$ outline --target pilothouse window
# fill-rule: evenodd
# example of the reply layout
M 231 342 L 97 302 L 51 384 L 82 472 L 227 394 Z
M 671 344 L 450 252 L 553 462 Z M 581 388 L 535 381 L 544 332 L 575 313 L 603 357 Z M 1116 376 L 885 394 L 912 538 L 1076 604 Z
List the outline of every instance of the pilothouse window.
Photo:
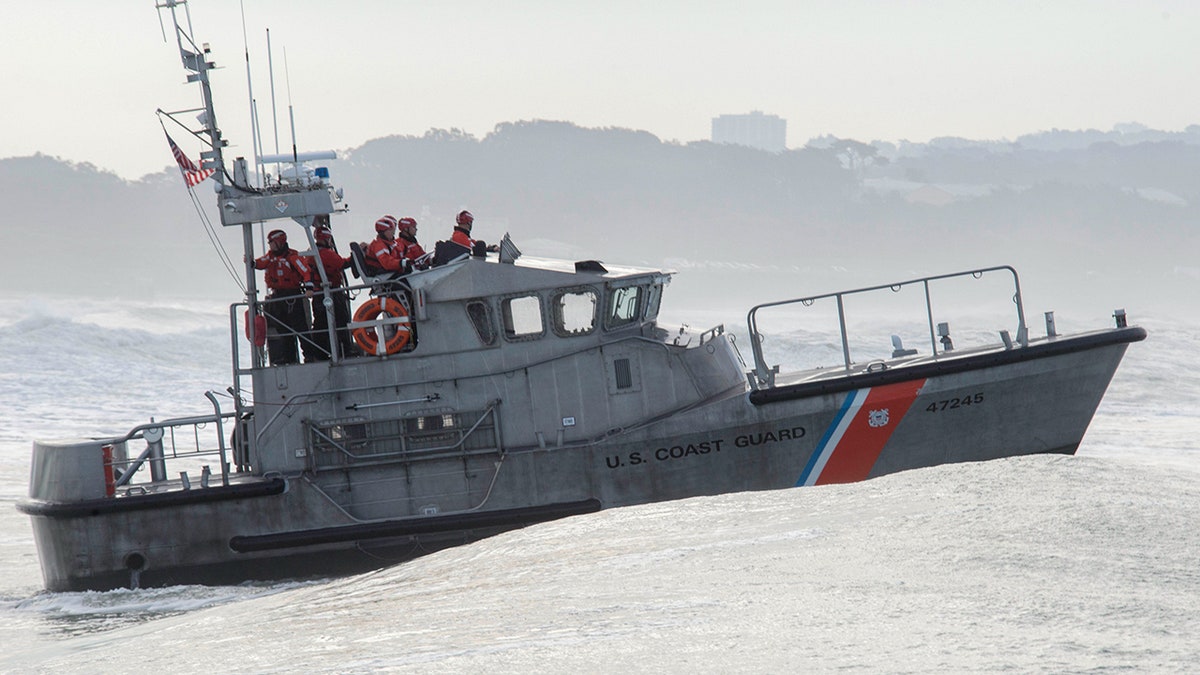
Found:
M 663 284 L 654 284 L 649 288 L 647 300 L 647 308 L 645 314 L 645 319 L 649 321 L 654 320 L 657 316 L 660 306 L 663 289 Z
M 545 330 L 541 308 L 541 298 L 536 295 L 527 295 L 505 299 L 502 303 L 502 312 L 506 339 L 513 340 L 533 339 L 544 334 Z
M 495 343 L 496 337 L 496 333 L 490 307 L 484 301 L 472 301 L 467 304 L 466 309 L 469 317 L 474 327 L 481 342 L 485 345 L 491 345 Z
M 641 301 L 644 295 L 644 287 L 637 286 L 612 289 L 609 294 L 608 310 L 606 316 L 606 328 L 611 329 L 617 328 L 637 322 L 640 318 Z
M 561 290 L 553 296 L 551 303 L 553 315 L 553 329 L 556 334 L 565 337 L 591 334 L 595 328 L 599 294 L 591 288 Z

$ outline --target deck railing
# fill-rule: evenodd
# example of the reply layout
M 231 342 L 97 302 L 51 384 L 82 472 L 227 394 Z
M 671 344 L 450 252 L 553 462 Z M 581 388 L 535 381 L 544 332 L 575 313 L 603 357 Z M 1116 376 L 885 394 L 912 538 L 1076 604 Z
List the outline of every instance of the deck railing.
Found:
M 919 285 L 923 288 L 930 343 L 933 355 L 938 353 L 938 337 L 935 332 L 930 286 L 931 282 L 966 277 L 978 279 L 990 272 L 1006 271 L 1011 274 L 1014 288 L 1013 300 L 1017 314 L 1017 344 L 1028 345 L 1028 334 L 1021 294 L 1019 278 L 1015 269 L 1009 266 L 997 266 L 947 274 L 911 279 L 905 281 L 819 295 L 760 304 L 750 309 L 747 319 L 755 365 L 753 372 L 756 386 L 773 387 L 780 366 L 767 367 L 762 348 L 763 334 L 759 331 L 757 314 L 759 310 L 791 305 L 811 306 L 817 300 L 833 298 L 836 303 L 844 366 L 848 372 L 852 367 L 849 340 L 846 326 L 845 297 L 886 290 L 897 292 L 906 287 Z
M 106 470 L 110 468 L 114 473 L 113 489 L 134 489 L 133 481 L 143 467 L 148 468 L 149 480 L 140 483 L 161 483 L 171 480 L 167 468 L 168 460 L 174 465 L 181 465 L 183 460 L 203 461 L 207 458 L 215 458 L 222 485 L 229 485 L 230 465 L 228 459 L 231 450 L 226 443 L 223 420 L 236 416 L 234 412 L 222 413 L 213 392 L 205 392 L 214 407 L 214 414 L 153 421 L 135 427 L 124 436 L 113 441 L 120 443 L 140 439 L 146 441 L 146 448 L 135 458 L 109 461 Z M 182 470 L 178 475 L 185 488 L 190 488 L 190 477 Z M 209 473 L 202 471 L 200 478 L 202 487 L 207 487 Z M 210 469 L 207 464 L 202 469 Z

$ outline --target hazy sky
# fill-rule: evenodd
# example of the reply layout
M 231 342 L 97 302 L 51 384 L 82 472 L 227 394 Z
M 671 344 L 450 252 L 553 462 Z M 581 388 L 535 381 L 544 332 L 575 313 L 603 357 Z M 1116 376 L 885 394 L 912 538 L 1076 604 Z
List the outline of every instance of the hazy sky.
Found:
M 251 152 L 241 7 L 244 3 L 255 96 L 271 139 L 265 29 L 271 30 L 282 141 L 287 142 L 288 79 L 301 150 L 350 148 L 380 136 L 456 127 L 482 137 L 499 122 L 534 119 L 566 120 L 588 127 L 613 126 L 648 130 L 664 140 L 692 141 L 709 137 L 712 116 L 759 110 L 786 118 L 790 148 L 824 133 L 849 138 L 923 141 L 943 135 L 998 139 L 1044 129 L 1110 128 L 1131 121 L 1176 131 L 1200 121 L 1200 2 L 1169 0 L 932 1 L 808 0 L 717 2 L 676 1 L 462 0 L 192 0 L 190 10 L 197 40 L 209 42 L 221 71 L 214 75 L 220 124 L 237 155 Z M 197 88 L 185 85 L 173 41 L 164 44 L 153 0 L 1 0 L 0 158 L 41 153 L 100 166 L 132 179 L 172 164 L 153 111 L 197 106 Z M 191 156 L 200 148 L 173 133 Z

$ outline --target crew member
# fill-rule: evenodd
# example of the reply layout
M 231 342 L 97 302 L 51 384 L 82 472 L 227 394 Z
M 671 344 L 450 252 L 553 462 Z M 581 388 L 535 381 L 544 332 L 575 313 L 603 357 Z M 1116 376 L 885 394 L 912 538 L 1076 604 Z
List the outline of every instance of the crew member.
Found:
M 346 327 L 350 320 L 350 303 L 345 286 L 345 277 L 343 271 L 352 265 L 352 258 L 341 256 L 336 250 L 331 229 L 325 225 L 318 225 L 312 230 L 317 249 L 317 259 L 324 270 L 329 285 L 328 296 L 332 303 L 336 340 L 341 357 L 354 353 L 350 334 Z M 321 286 L 320 272 L 314 264 L 310 278 L 313 286 L 320 289 L 314 297 L 312 312 L 313 339 L 316 345 L 317 357 L 322 361 L 330 358 L 330 344 L 328 330 L 328 314 L 324 302 L 326 291 Z
M 405 217 L 398 220 L 397 244 L 401 249 L 401 255 L 410 262 L 415 269 L 424 269 L 429 266 L 425 251 L 417 241 L 416 235 L 417 229 L 417 221 L 410 217 Z
M 482 253 L 476 253 L 476 246 L 478 242 L 471 237 L 471 232 L 474 220 L 473 216 L 469 211 L 463 210 L 456 216 L 456 225 L 450 240 L 468 249 L 474 255 L 482 255 Z M 495 252 L 499 251 L 499 246 L 494 244 L 482 246 L 489 252 Z
M 363 245 L 365 249 L 364 258 L 367 273 L 373 276 L 377 276 L 390 272 L 401 274 L 407 271 L 404 256 L 401 248 L 395 237 L 398 223 L 396 217 L 389 215 L 385 215 L 378 219 L 374 225 L 378 236 L 369 244 Z
M 283 230 L 273 230 L 268 235 L 268 252 L 254 261 L 255 268 L 265 270 L 265 278 L 268 291 L 263 309 L 267 320 L 267 345 L 271 365 L 299 363 L 298 340 L 309 331 L 309 304 L 305 293 L 312 290 L 310 268 L 299 254 L 288 246 L 287 235 Z M 307 361 L 313 353 L 310 341 L 305 339 L 303 343 Z

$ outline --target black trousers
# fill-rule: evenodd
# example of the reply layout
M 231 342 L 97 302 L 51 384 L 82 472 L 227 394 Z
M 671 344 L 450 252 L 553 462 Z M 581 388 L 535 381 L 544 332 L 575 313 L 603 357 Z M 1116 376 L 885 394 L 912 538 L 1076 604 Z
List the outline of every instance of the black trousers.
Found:
M 309 339 L 309 303 L 302 290 L 283 290 L 275 289 L 271 294 L 262 308 L 267 321 L 267 346 L 271 365 L 281 365 L 299 363 L 299 347 L 302 335 L 304 339 L 306 361 L 316 352 Z
M 335 335 L 340 357 L 345 357 L 354 353 L 351 335 L 347 326 L 351 318 L 349 297 L 345 290 L 333 289 L 330 294 L 334 319 Z M 331 354 L 328 327 L 328 315 L 324 303 L 324 293 L 316 293 L 312 303 L 312 340 L 314 344 L 315 358 L 321 360 L 328 360 Z

